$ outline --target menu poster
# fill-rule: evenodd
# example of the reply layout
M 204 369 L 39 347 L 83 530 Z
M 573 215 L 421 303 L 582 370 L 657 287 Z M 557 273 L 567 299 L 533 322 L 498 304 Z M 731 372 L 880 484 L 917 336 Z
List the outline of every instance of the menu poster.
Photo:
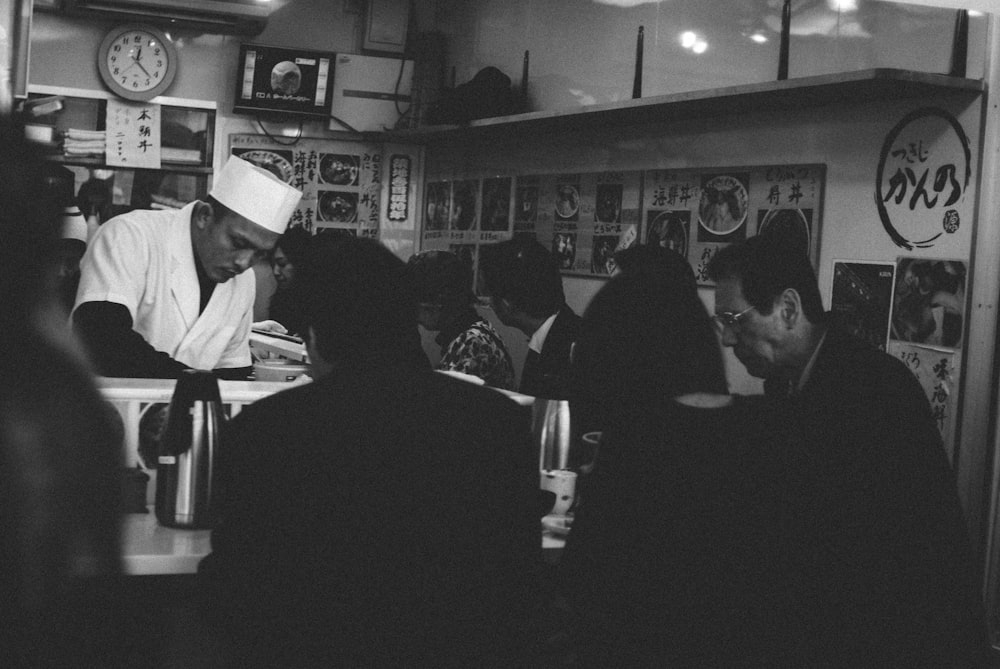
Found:
M 959 384 L 960 352 L 933 348 L 897 341 L 889 341 L 888 352 L 903 361 L 919 381 L 930 402 L 932 414 L 946 446 L 952 448 L 954 434 L 957 408 L 955 398 L 958 394 Z
M 691 264 L 700 285 L 712 285 L 707 275 L 708 263 L 717 251 L 724 246 L 758 234 L 771 236 L 799 246 L 817 266 L 819 254 L 820 217 L 825 179 L 825 164 L 803 164 L 675 170 L 648 170 L 643 173 L 643 243 L 654 243 L 675 250 Z
M 161 168 L 161 105 L 144 102 L 132 102 L 113 99 L 109 99 L 107 103 L 105 140 L 101 142 L 105 151 L 107 164 L 114 166 L 156 169 Z
M 965 261 L 900 257 L 897 261 L 897 268 L 891 325 L 891 338 L 899 341 L 944 349 L 960 348 L 964 318 L 965 292 L 967 271 Z
M 886 351 L 889 334 L 889 323 L 893 293 L 895 264 L 864 261 L 834 261 L 834 268 L 831 309 L 839 325 L 861 341 L 867 342 L 880 351 Z
M 431 181 L 426 184 L 422 244 L 421 249 L 452 250 L 459 248 L 475 261 L 478 256 L 478 246 L 523 236 L 535 239 L 559 255 L 562 272 L 569 274 L 607 277 L 615 270 L 613 252 L 631 245 L 637 238 L 641 172 L 634 171 L 489 177 L 477 180 Z
M 303 196 L 292 217 L 290 225 L 301 226 L 310 231 L 378 238 L 380 211 L 379 200 L 383 169 L 381 144 L 310 138 L 302 138 L 292 145 L 278 143 L 263 135 L 233 134 L 230 138 L 230 153 L 269 171 L 281 180 L 303 191 Z

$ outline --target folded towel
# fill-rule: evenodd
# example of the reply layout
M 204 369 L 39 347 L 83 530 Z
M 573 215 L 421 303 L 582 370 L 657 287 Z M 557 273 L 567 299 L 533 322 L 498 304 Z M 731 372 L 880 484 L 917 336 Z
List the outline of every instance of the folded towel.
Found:
M 81 140 L 85 141 L 92 140 L 104 140 L 106 136 L 106 131 L 96 131 L 76 129 L 66 129 L 65 134 L 66 139 Z

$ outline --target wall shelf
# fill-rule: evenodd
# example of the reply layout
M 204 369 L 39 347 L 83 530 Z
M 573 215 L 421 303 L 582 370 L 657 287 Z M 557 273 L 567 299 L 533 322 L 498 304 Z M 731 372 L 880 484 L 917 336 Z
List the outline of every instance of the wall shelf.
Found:
M 617 125 L 636 125 L 653 122 L 681 121 L 699 118 L 775 110 L 793 110 L 844 102 L 864 102 L 955 93 L 981 94 L 985 89 L 984 81 L 908 70 L 879 68 L 866 70 L 688 92 L 562 110 L 534 112 L 477 120 L 465 125 L 430 126 L 372 134 L 372 139 L 421 144 L 449 144 L 474 140 L 481 141 L 507 137 L 513 132 L 526 135 L 563 131 L 587 130 Z

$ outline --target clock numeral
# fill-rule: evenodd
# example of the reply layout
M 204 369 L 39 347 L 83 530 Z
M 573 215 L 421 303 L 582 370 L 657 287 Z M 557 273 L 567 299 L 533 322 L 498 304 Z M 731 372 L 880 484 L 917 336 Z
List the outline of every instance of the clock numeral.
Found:
M 137 81 L 133 81 L 132 86 L 134 88 L 138 88 L 138 83 Z
M 158 56 L 160 55 L 161 51 L 162 50 L 158 47 L 154 50 L 154 54 Z
M 137 34 L 133 36 L 133 42 L 137 44 L 139 44 L 141 41 L 141 36 Z
M 113 69 L 113 73 L 116 77 L 120 72 L 120 68 L 116 67 Z
M 156 61 L 156 67 L 162 67 L 163 65 L 163 63 L 162 59 L 160 59 Z
M 148 86 L 150 85 L 151 81 L 148 77 L 145 81 L 145 85 Z
M 127 83 L 127 78 L 123 76 L 122 78 L 122 82 L 123 84 Z
M 121 45 L 117 44 L 116 43 L 113 47 L 113 51 L 117 53 L 118 52 L 121 50 Z

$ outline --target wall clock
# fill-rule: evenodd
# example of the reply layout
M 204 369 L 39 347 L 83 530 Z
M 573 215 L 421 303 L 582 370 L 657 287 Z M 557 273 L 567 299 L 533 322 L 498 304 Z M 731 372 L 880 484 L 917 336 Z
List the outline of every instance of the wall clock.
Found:
M 106 34 L 98 50 L 98 69 L 105 84 L 114 93 L 128 100 L 145 101 L 163 93 L 171 84 L 177 71 L 178 59 L 174 46 L 159 29 L 144 24 L 128 24 L 115 27 Z

